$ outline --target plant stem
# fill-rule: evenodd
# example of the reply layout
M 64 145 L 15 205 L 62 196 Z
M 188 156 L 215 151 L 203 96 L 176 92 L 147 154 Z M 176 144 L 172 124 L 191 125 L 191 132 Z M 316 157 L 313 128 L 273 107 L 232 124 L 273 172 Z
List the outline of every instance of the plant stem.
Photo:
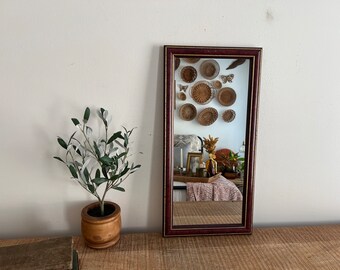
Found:
M 77 181 L 86 191 L 91 193 L 92 194 L 100 201 L 100 198 L 96 190 L 95 193 L 92 193 L 88 188 L 86 184 L 85 185 L 81 183 L 82 182 L 78 179 Z M 81 172 L 78 167 L 79 166 L 75 166 L 75 167 L 78 172 L 80 179 L 83 180 L 81 176 Z M 69 152 L 69 156 L 70 155 L 74 165 L 76 165 L 75 162 L 75 160 L 71 152 Z
M 100 200 L 100 206 L 101 216 L 104 216 L 104 207 L 105 205 L 104 200 Z
M 85 132 L 84 131 L 85 125 L 83 125 L 83 129 L 80 129 L 86 141 L 91 149 L 90 153 L 91 152 L 94 156 L 96 156 L 95 153 L 95 151 L 89 141 L 87 137 Z
M 110 184 L 109 183 L 113 181 L 109 181 L 106 183 L 106 187 L 102 197 L 102 201 L 104 201 L 106 194 L 110 188 Z

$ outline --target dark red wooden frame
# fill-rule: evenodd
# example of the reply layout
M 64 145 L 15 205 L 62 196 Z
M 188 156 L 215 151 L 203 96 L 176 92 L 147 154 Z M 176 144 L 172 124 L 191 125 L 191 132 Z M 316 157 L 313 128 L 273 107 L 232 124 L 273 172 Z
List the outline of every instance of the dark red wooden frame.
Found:
M 182 236 L 205 235 L 242 234 L 251 234 L 252 230 L 253 208 L 253 192 L 254 180 L 255 158 L 256 134 L 258 102 L 262 48 L 224 47 L 181 46 L 166 45 L 164 48 L 164 87 L 165 91 L 164 100 L 164 163 L 163 176 L 164 180 L 163 197 L 163 237 Z M 251 67 L 249 79 L 247 119 L 246 142 L 247 146 L 245 156 L 246 161 L 245 182 L 246 196 L 244 200 L 243 207 L 242 224 L 216 224 L 184 226 L 172 226 L 172 188 L 173 166 L 173 128 L 174 102 L 175 98 L 173 89 L 174 75 L 174 57 L 226 58 L 249 58 Z

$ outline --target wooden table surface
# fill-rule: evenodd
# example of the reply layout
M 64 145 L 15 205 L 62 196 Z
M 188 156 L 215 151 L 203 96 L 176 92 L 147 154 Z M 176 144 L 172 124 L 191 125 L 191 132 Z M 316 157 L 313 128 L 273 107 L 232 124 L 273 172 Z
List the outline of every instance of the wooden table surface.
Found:
M 85 247 L 81 237 L 74 237 L 74 247 L 78 250 L 80 269 L 183 269 L 187 270 L 192 269 L 289 269 L 340 269 L 340 225 L 325 225 L 321 226 L 286 227 L 268 228 L 255 228 L 252 235 L 213 236 L 163 238 L 160 233 L 137 233 L 123 234 L 117 246 L 102 250 L 96 250 Z M 0 240 L 0 247 L 5 246 L 33 242 L 43 238 L 31 238 L 33 239 Z

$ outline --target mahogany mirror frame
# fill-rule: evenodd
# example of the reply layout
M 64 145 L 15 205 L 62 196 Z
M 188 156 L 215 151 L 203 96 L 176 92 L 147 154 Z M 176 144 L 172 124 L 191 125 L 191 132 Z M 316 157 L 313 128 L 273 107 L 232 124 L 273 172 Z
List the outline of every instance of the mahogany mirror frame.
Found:
M 165 45 L 164 50 L 164 148 L 163 187 L 163 237 L 186 236 L 205 235 L 252 234 L 253 218 L 253 196 L 254 180 L 255 158 L 257 115 L 260 78 L 260 72 L 262 48 L 252 47 L 216 47 L 194 46 L 183 46 Z M 246 131 L 245 142 L 246 146 L 245 155 L 244 188 L 245 188 L 242 207 L 242 224 L 217 224 L 183 225 L 173 225 L 173 193 L 174 133 L 174 119 L 176 94 L 174 92 L 174 87 L 175 57 L 223 58 L 245 58 L 250 60 L 250 70 L 249 75 L 246 120 Z

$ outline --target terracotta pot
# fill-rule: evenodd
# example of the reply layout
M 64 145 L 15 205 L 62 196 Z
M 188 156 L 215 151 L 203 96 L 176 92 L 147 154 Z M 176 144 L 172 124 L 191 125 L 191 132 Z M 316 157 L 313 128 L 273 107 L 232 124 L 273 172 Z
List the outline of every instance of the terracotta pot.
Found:
M 112 209 L 111 213 L 105 216 L 101 216 L 99 217 L 91 215 L 91 211 L 92 212 L 100 207 L 99 202 L 93 203 L 83 208 L 81 214 L 82 219 L 81 222 L 81 229 L 86 245 L 92 248 L 99 249 L 107 248 L 116 244 L 120 238 L 121 224 L 121 211 L 119 205 L 112 202 L 105 201 L 105 209 Z

